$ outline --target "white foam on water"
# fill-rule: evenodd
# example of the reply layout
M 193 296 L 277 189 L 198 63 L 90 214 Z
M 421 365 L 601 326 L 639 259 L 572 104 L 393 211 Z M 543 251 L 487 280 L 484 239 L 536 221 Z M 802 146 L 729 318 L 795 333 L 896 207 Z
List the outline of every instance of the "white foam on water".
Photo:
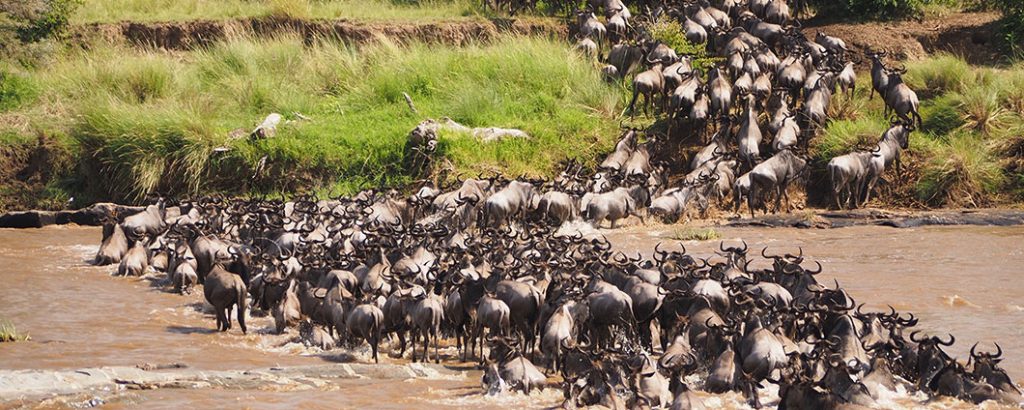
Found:
M 431 396 L 442 395 L 448 397 L 429 398 L 428 402 L 440 405 L 460 407 L 474 407 L 483 406 L 490 407 L 535 408 L 545 408 L 559 405 L 564 399 L 561 389 L 556 386 L 550 386 L 542 390 L 533 390 L 529 396 L 519 391 L 513 392 L 507 392 L 490 395 L 484 394 L 482 389 L 476 393 L 452 397 L 450 391 L 429 389 Z
M 406 366 L 417 371 L 420 374 L 425 375 L 414 379 L 408 379 L 405 381 L 426 380 L 462 381 L 467 379 L 467 373 L 441 373 L 437 368 L 424 365 L 420 363 L 408 363 Z

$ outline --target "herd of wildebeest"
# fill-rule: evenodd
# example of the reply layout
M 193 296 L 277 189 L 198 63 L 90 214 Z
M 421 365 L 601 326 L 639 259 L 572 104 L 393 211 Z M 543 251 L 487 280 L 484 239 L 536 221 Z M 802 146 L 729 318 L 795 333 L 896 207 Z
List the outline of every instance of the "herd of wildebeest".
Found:
M 186 294 L 200 287 L 215 313 L 217 330 L 231 330 L 233 309 L 244 334 L 248 310 L 272 315 L 277 334 L 295 326 L 303 342 L 324 349 L 367 343 L 375 363 L 385 339 L 396 357 L 438 362 L 441 339 L 452 339 L 462 361 L 477 361 L 484 369 L 483 384 L 490 391 L 562 388 L 567 406 L 704 408 L 694 389 L 715 393 L 738 391 L 756 408 L 767 384 L 778 386 L 778 407 L 811 409 L 879 407 L 879 400 L 902 388 L 979 403 L 988 399 L 1017 406 L 1022 394 L 999 364 L 1003 349 L 985 353 L 973 347 L 966 365 L 943 351 L 956 340 L 921 334 L 912 313 L 866 311 L 838 284 L 819 284 L 820 263 L 808 261 L 802 253 L 749 252 L 746 243 L 720 244 L 715 256 L 700 258 L 677 244 L 656 246 L 650 257 L 622 253 L 596 231 L 577 227 L 648 214 L 677 219 L 689 204 L 746 196 L 753 210 L 758 192 L 775 191 L 777 206 L 789 183 L 808 166 L 797 147 L 822 126 L 835 84 L 852 89 L 855 78 L 842 41 L 821 34 L 813 43 L 800 35 L 782 0 L 724 0 L 716 7 L 691 1 L 676 7 L 661 6 L 638 19 L 661 13 L 677 18 L 691 41 L 706 46 L 724 61 L 710 70 L 708 79 L 674 51 L 633 28 L 628 7 L 619 0 L 597 1 L 579 14 L 580 45 L 599 56 L 603 42 L 609 44 L 607 75 L 622 78 L 637 64 L 650 67 L 633 78 L 634 93 L 678 123 L 702 135 L 707 121 L 716 119 L 708 146 L 691 161 L 692 171 L 674 189 L 666 186 L 663 166 L 650 162 L 659 139 L 630 128 L 594 174 L 573 163 L 553 181 L 477 177 L 443 187 L 425 183 L 408 196 L 395 190 L 366 190 L 350 198 L 276 200 L 209 197 L 172 204 L 162 199 L 133 215 L 111 215 L 104 228 L 95 264 L 118 264 L 117 275 L 140 276 L 151 270 L 166 273 L 167 286 Z M 920 124 L 915 96 L 899 79 L 903 71 L 887 69 L 874 53 L 873 85 L 897 115 L 875 150 L 836 158 L 829 165 L 837 196 L 856 204 L 907 144 L 908 134 Z M 761 162 L 759 110 L 767 106 L 772 156 Z M 759 255 L 771 268 L 752 269 Z M 595 11 L 603 9 L 606 23 L 599 23 Z
M 688 163 L 688 174 L 677 186 L 669 189 L 651 185 L 659 199 L 653 210 L 672 218 L 689 208 L 706 209 L 709 199 L 732 200 L 737 213 L 745 199 L 752 216 L 756 208 L 767 210 L 768 197 L 775 196 L 774 210 L 779 210 L 788 186 L 796 180 L 806 180 L 810 162 L 806 156 L 808 143 L 827 124 L 832 98 L 839 88 L 851 98 L 856 88 L 855 57 L 843 40 L 818 31 L 813 41 L 805 37 L 798 21 L 791 16 L 786 0 L 716 0 L 714 6 L 705 1 L 642 1 L 645 12 L 634 17 L 624 0 L 594 0 L 577 13 L 571 29 L 578 50 L 600 61 L 605 78 L 613 82 L 631 79 L 632 99 L 627 110 L 631 114 L 652 111 L 669 132 L 646 140 L 643 156 L 653 151 L 664 154 L 663 147 L 680 139 L 699 140 L 705 146 Z M 887 118 L 892 113 L 889 127 L 874 148 L 832 158 L 826 168 L 832 188 L 831 202 L 839 208 L 864 204 L 888 167 L 899 166 L 900 150 L 908 148 L 910 133 L 922 126 L 917 95 L 901 79 L 906 69 L 885 66 L 885 52 L 870 52 L 871 99 L 876 91 L 885 102 Z M 706 50 L 706 54 L 681 54 L 650 34 L 653 21 L 667 20 L 679 25 L 688 42 Z M 665 173 L 662 168 L 626 163 L 630 153 L 639 151 L 635 139 L 615 148 L 621 162 L 606 161 L 600 169 L 629 176 Z M 603 10 L 604 22 L 598 17 Z

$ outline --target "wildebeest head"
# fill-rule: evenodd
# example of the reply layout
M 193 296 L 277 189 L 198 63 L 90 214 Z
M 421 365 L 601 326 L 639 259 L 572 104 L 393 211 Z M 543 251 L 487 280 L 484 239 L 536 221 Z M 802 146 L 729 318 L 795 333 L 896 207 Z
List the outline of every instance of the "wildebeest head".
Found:
M 919 387 L 927 387 L 931 385 L 936 376 L 952 363 L 956 361 L 943 351 L 940 346 L 952 346 L 955 342 L 955 337 L 950 334 L 948 341 L 944 341 L 936 336 L 917 338 L 918 331 L 913 331 L 910 336 L 911 340 L 919 344 L 917 355 L 916 374 Z
M 971 360 L 974 364 L 972 371 L 973 375 L 983 381 L 988 383 L 1001 390 L 1020 394 L 1020 391 L 1012 381 L 1004 369 L 998 365 L 1002 360 L 1001 356 L 1003 352 L 998 343 L 994 343 L 997 349 L 995 353 L 986 352 L 976 353 L 977 343 L 970 350 Z

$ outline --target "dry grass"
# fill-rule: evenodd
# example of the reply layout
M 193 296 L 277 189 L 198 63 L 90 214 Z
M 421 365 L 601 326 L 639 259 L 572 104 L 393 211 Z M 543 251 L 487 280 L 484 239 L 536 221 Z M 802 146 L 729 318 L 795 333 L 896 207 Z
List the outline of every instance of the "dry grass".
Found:
M 671 239 L 681 241 L 690 241 L 688 240 L 703 241 L 716 240 L 721 239 L 722 235 L 718 231 L 713 228 L 704 228 L 687 227 L 678 229 L 672 231 L 669 236 Z
M 20 333 L 11 322 L 4 320 L 0 320 L 0 343 L 5 342 L 18 342 L 31 340 L 31 337 L 27 334 Z

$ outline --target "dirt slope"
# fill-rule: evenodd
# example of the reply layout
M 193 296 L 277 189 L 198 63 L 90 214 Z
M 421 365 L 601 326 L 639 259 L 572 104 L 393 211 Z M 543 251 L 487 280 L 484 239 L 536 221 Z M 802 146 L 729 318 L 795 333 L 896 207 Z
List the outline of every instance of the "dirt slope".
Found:
M 919 59 L 938 52 L 948 52 L 962 56 L 971 64 L 993 64 L 1001 62 L 1006 56 L 999 51 L 997 34 L 999 13 L 961 13 L 939 19 L 920 21 L 837 23 L 815 20 L 806 23 L 803 32 L 810 39 L 819 31 L 844 39 L 850 49 L 854 51 L 856 56 L 863 56 L 866 50 L 887 50 L 894 59 Z

